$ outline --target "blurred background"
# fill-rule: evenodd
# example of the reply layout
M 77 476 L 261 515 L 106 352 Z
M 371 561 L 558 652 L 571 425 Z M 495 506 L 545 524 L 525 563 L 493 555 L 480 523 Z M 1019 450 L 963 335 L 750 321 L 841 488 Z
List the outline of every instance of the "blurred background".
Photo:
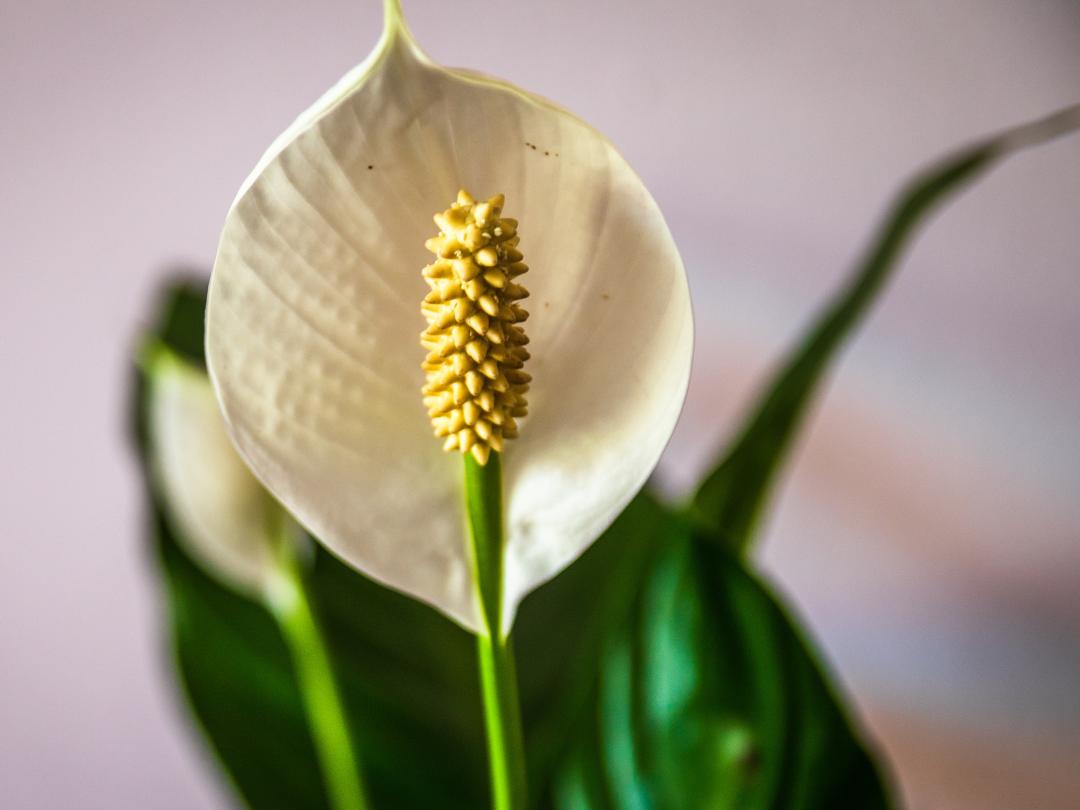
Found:
M 0 806 L 15 808 L 215 808 L 226 801 L 177 700 L 159 632 L 155 575 L 140 542 L 142 503 L 124 421 L 132 341 L 164 276 L 174 267 L 209 268 L 224 215 L 237 188 L 273 136 L 374 45 L 381 24 L 378 0 L 191 0 L 187 2 L 3 2 L 0 8 L 0 278 L 0 476 L 5 534 L 0 546 Z M 1080 808 L 1080 227 L 1080 137 L 1013 158 L 934 220 L 835 374 L 796 450 L 760 550 L 764 565 L 809 624 L 915 808 Z M 696 480 L 774 362 L 852 265 L 894 190 L 919 166 L 961 142 L 1080 99 L 1080 6 L 1073 0 L 912 0 L 888 3 L 708 0 L 478 3 L 405 0 L 412 29 L 434 59 L 499 75 L 570 107 L 612 138 L 643 177 L 665 211 L 689 269 L 697 317 L 697 353 L 688 405 L 660 472 L 666 489 L 678 495 Z

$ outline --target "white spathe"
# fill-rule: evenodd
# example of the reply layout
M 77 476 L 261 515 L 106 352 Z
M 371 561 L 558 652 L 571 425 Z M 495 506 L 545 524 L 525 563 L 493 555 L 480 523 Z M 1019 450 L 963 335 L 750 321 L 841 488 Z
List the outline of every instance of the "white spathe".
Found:
M 228 436 L 207 374 L 160 347 L 154 349 L 146 366 L 149 389 L 148 428 L 152 471 L 178 538 L 205 569 L 229 585 L 252 596 L 262 596 L 270 582 L 274 566 L 268 524 L 273 502 L 236 452 Z
M 611 144 L 581 120 L 551 103 L 498 80 L 434 65 L 416 45 L 391 1 L 385 31 L 374 52 L 279 137 L 243 186 L 226 219 L 209 293 L 207 346 L 209 367 L 231 435 L 258 477 L 293 515 L 337 555 L 378 581 L 428 602 L 474 632 L 482 631 L 465 531 L 461 456 L 442 452 L 421 400 L 420 303 L 427 290 L 419 270 L 431 259 L 423 243 L 437 231 L 431 220 L 465 188 L 480 198 L 505 193 L 506 215 L 520 219 L 521 249 L 532 270 L 522 280 L 529 289 L 530 411 L 503 455 L 507 538 L 504 633 L 524 595 L 565 568 L 606 529 L 645 482 L 674 429 L 688 384 L 692 347 L 692 317 L 684 269 L 665 221 L 644 185 Z

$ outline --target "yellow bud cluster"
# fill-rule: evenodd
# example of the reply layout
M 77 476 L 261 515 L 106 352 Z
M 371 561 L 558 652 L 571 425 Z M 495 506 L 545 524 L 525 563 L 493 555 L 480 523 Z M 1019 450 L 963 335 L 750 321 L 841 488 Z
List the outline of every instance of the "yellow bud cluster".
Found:
M 422 366 L 428 380 L 422 391 L 436 437 L 445 437 L 444 450 L 470 453 L 481 466 L 487 463 L 491 451 L 502 452 L 505 440 L 518 436 L 517 419 L 527 415 L 526 394 L 531 377 L 521 369 L 529 356 L 526 336 L 520 325 L 529 315 L 517 302 L 529 296 L 527 291 L 513 280 L 529 270 L 518 247 L 517 220 L 500 217 L 505 198 L 500 194 L 478 204 L 464 189 L 448 209 L 433 216 L 441 234 L 427 241 L 426 246 L 437 258 L 422 271 L 430 290 L 421 307 L 429 327 L 421 335 L 421 345 L 429 352 Z

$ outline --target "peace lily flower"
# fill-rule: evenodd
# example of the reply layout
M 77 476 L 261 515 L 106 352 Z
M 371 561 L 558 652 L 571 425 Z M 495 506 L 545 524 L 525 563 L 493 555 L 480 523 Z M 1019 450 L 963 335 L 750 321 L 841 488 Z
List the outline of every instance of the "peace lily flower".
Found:
M 155 345 L 145 350 L 143 363 L 148 379 L 148 423 L 151 466 L 170 518 L 184 547 L 209 573 L 235 589 L 257 598 L 266 594 L 273 578 L 274 560 L 269 540 L 274 503 L 236 452 L 227 434 L 210 382 L 205 373 L 163 347 Z
M 692 345 L 691 311 L 683 266 L 663 216 L 640 180 L 608 140 L 570 113 L 505 81 L 435 65 L 411 37 L 395 0 L 388 0 L 385 30 L 374 51 L 278 138 L 246 181 L 227 216 L 212 276 L 208 309 L 207 362 L 231 436 L 256 475 L 289 511 L 340 557 L 380 582 L 428 602 L 473 632 L 486 633 L 465 528 L 462 464 L 445 449 L 468 452 L 481 465 L 495 452 L 502 463 L 505 534 L 501 631 L 507 633 L 523 596 L 566 567 L 603 532 L 645 482 L 674 428 L 687 387 Z M 518 281 L 527 256 L 531 317 L 524 329 Z M 427 361 L 417 344 L 425 299 Z

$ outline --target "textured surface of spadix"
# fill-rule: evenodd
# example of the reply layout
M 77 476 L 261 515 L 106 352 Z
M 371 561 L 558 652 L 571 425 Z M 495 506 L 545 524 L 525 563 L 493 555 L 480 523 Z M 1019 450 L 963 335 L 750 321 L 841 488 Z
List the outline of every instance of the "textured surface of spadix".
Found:
M 226 432 L 207 374 L 162 351 L 149 367 L 149 435 L 153 469 L 172 519 L 177 523 L 177 534 L 206 569 L 235 588 L 256 596 L 263 592 L 272 564 L 267 531 L 267 516 L 271 501 L 264 490 L 237 454 Z
M 374 578 L 429 602 L 472 630 L 479 628 L 463 522 L 461 460 L 443 454 L 431 435 L 421 396 L 418 305 L 427 290 L 418 271 L 426 262 L 432 217 L 464 186 L 480 196 L 503 192 L 520 225 L 521 248 L 530 263 L 530 413 L 504 459 L 508 542 L 505 626 L 524 594 L 565 567 L 610 524 L 651 472 L 674 426 L 688 382 L 692 336 L 690 307 L 682 264 L 659 210 L 641 182 L 607 141 L 578 119 L 549 103 L 495 80 L 437 67 L 421 54 L 402 27 L 391 25 L 371 58 L 280 137 L 246 184 L 228 216 L 214 269 L 208 313 L 208 356 L 218 394 L 238 448 L 271 491 L 333 551 Z

